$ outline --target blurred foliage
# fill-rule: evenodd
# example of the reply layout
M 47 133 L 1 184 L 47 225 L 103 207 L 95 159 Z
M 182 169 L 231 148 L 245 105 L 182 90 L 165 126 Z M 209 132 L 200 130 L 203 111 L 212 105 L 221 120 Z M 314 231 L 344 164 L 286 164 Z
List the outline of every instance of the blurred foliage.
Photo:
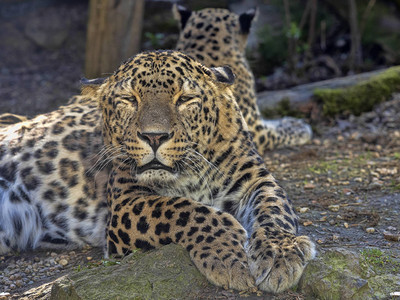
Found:
M 400 29 L 397 29 L 397 31 L 392 31 L 387 28 L 380 26 L 384 18 L 391 19 L 394 21 L 394 16 L 393 9 L 388 5 L 384 3 L 377 1 L 375 5 L 371 11 L 365 26 L 362 36 L 362 41 L 363 45 L 367 46 L 371 46 L 375 44 L 379 44 L 383 48 L 385 55 L 385 60 L 392 64 L 396 64 L 400 63 L 400 40 L 399 35 Z M 366 5 L 367 1 L 359 3 L 360 9 L 364 10 Z M 399 23 L 393 25 L 399 26 Z
M 163 33 L 159 33 L 145 32 L 144 35 L 145 39 L 149 41 L 150 42 L 153 49 L 157 49 L 161 48 L 162 44 L 163 44 L 163 40 L 165 36 Z
M 258 32 L 259 44 L 259 50 L 261 57 L 261 66 L 255 68 L 256 70 L 259 69 L 263 70 L 266 73 L 270 73 L 275 67 L 280 66 L 285 62 L 288 54 L 287 52 L 288 44 L 287 39 L 280 33 L 274 32 L 271 27 L 271 26 L 267 24 Z M 259 64 L 259 62 L 256 63 Z
M 257 35 L 259 42 L 258 46 L 259 58 L 255 62 L 252 54 L 254 70 L 257 76 L 272 73 L 275 68 L 287 65 L 288 59 L 288 38 L 296 39 L 296 55 L 303 59 L 306 51 L 310 50 L 314 56 L 325 53 L 332 56 L 348 55 L 349 48 L 334 47 L 338 41 L 350 43 L 349 37 L 350 33 L 348 0 L 323 0 L 318 1 L 315 26 L 315 41 L 309 50 L 308 42 L 309 18 L 305 21 L 304 26 L 300 27 L 301 20 L 308 0 L 289 1 L 291 24 L 289 29 L 284 25 L 285 15 L 283 0 L 271 0 L 267 2 L 274 7 L 277 14 L 281 16 L 282 22 L 280 27 L 267 24 L 258 30 Z M 358 20 L 359 26 L 362 31 L 361 37 L 364 59 L 362 70 L 370 70 L 382 65 L 400 64 L 400 50 L 399 28 L 400 19 L 399 15 L 400 5 L 400 0 L 376 1 L 370 11 L 364 15 L 370 0 L 357 0 Z M 321 48 L 321 25 L 323 21 L 326 25 L 325 33 L 328 45 L 327 49 Z M 342 65 L 344 73 L 348 70 L 346 65 Z M 336 61 L 339 65 L 347 62 Z
M 290 1 L 290 6 L 291 20 L 290 27 L 285 26 L 283 21 L 280 28 L 274 28 L 268 24 L 264 25 L 257 33 L 259 44 L 258 50 L 261 58 L 256 64 L 255 70 L 263 70 L 263 74 L 270 73 L 277 67 L 279 67 L 286 63 L 288 59 L 288 39 L 291 38 L 296 40 L 296 53 L 299 55 L 305 54 L 309 47 L 307 43 L 308 33 L 308 19 L 305 23 L 303 28 L 300 28 L 300 24 L 306 1 L 304 0 L 300 0 L 298 1 Z M 330 14 L 324 6 L 320 5 L 318 7 L 316 18 L 316 24 L 320 24 L 321 21 L 325 21 L 327 28 L 331 27 L 336 21 L 334 16 Z M 271 0 L 268 3 L 275 7 L 276 11 L 284 21 L 285 15 L 283 0 Z

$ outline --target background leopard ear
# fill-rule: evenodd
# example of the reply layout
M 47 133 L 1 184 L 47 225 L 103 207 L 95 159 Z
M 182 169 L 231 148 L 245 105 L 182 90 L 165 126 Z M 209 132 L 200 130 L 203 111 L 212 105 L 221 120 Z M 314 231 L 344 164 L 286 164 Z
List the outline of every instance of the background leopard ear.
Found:
M 233 84 L 235 80 L 235 76 L 230 67 L 228 66 L 225 66 L 221 67 L 217 67 L 208 69 L 212 72 L 212 76 L 215 81 L 219 83 L 222 83 L 226 85 L 231 85 Z
M 181 30 L 183 30 L 186 24 L 192 13 L 192 11 L 184 7 L 185 6 L 178 5 L 175 3 L 172 8 L 173 13 L 175 20 L 179 21 L 180 22 Z
M 80 82 L 81 82 L 81 95 L 94 95 L 96 94 L 99 87 L 106 81 L 107 77 L 103 78 L 99 78 L 93 79 L 82 78 Z
M 252 8 L 243 13 L 239 16 L 239 20 L 241 31 L 244 34 L 248 34 L 250 30 L 251 26 L 253 20 L 256 20 L 256 15 L 257 17 L 258 12 L 257 8 Z

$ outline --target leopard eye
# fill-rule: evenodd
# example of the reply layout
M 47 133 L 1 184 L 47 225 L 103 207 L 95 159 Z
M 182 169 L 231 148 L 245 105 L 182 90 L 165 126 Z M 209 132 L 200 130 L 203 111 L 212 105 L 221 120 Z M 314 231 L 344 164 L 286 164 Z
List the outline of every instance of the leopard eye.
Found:
M 120 98 L 130 103 L 135 106 L 139 105 L 138 104 L 137 98 L 136 97 L 132 95 L 133 96 L 125 96 Z
M 198 96 L 194 95 L 187 95 L 183 96 L 180 96 L 177 101 L 176 104 L 178 106 L 188 102 L 194 99 L 199 98 Z

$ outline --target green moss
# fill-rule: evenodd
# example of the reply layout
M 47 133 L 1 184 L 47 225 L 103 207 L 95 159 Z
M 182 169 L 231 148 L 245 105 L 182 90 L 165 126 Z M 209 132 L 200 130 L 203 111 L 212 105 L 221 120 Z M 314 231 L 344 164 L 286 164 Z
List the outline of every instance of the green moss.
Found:
M 339 168 L 339 163 L 338 165 L 337 161 L 319 161 L 321 162 L 316 162 L 316 163 L 309 167 L 309 171 L 313 173 L 318 175 L 322 174 L 333 173 L 337 173 Z
M 363 296 L 368 292 L 368 282 L 359 275 L 362 271 L 359 265 L 358 255 L 347 250 L 339 248 L 327 251 L 309 263 L 299 283 L 299 290 L 306 295 L 306 299 L 369 299 Z
M 358 115 L 366 111 L 370 111 L 375 104 L 388 100 L 393 93 L 400 90 L 400 66 L 390 68 L 382 73 L 351 87 L 339 89 L 315 89 L 314 94 L 318 100 L 322 101 L 324 114 L 330 116 L 345 112 L 350 112 L 356 115 Z
M 392 192 L 399 192 L 400 190 L 400 183 L 398 183 L 393 179 L 391 182 L 390 186 L 389 187 Z
M 268 109 L 265 109 L 261 112 L 264 117 L 268 119 L 273 118 L 278 116 L 280 117 L 287 116 L 299 118 L 303 118 L 306 116 L 298 110 L 294 109 L 293 108 L 290 103 L 290 99 L 286 97 L 285 97 L 277 103 L 276 107 L 272 109 L 266 108 Z
M 400 272 L 400 262 L 396 260 L 389 254 L 385 253 L 379 249 L 373 248 L 369 248 L 364 250 L 360 251 L 362 258 L 361 262 L 361 266 L 364 270 L 367 267 L 371 268 L 376 274 L 381 275 L 391 272 L 395 274 Z

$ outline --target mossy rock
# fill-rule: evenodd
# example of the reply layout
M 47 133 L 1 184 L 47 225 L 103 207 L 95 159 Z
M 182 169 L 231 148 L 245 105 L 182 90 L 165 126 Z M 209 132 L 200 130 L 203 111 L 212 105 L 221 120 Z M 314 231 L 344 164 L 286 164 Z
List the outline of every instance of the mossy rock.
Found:
M 309 263 L 299 283 L 298 288 L 300 292 L 304 293 L 306 299 L 361 299 L 386 299 L 390 297 L 390 292 L 398 291 L 398 285 L 400 281 L 398 274 L 390 274 L 390 269 L 383 275 L 377 275 L 369 266 L 364 264 L 364 258 L 357 253 L 346 249 L 339 248 L 328 250 L 321 254 L 314 260 Z
M 359 116 L 363 112 L 372 110 L 375 104 L 388 100 L 393 93 L 400 90 L 400 66 L 396 66 L 388 69 L 380 74 L 373 77 L 363 82 L 347 88 L 335 89 L 317 89 L 313 92 L 316 98 L 323 103 L 323 111 L 326 116 L 333 116 L 345 112 L 349 112 Z
M 172 244 L 155 251 L 137 254 L 132 257 L 123 260 L 120 265 L 115 265 L 104 267 L 99 267 L 92 269 L 81 271 L 68 276 L 59 283 L 53 285 L 50 300 L 107 299 L 196 299 L 198 294 L 210 285 L 204 276 L 200 274 L 196 267 L 192 263 L 186 250 L 180 246 Z

